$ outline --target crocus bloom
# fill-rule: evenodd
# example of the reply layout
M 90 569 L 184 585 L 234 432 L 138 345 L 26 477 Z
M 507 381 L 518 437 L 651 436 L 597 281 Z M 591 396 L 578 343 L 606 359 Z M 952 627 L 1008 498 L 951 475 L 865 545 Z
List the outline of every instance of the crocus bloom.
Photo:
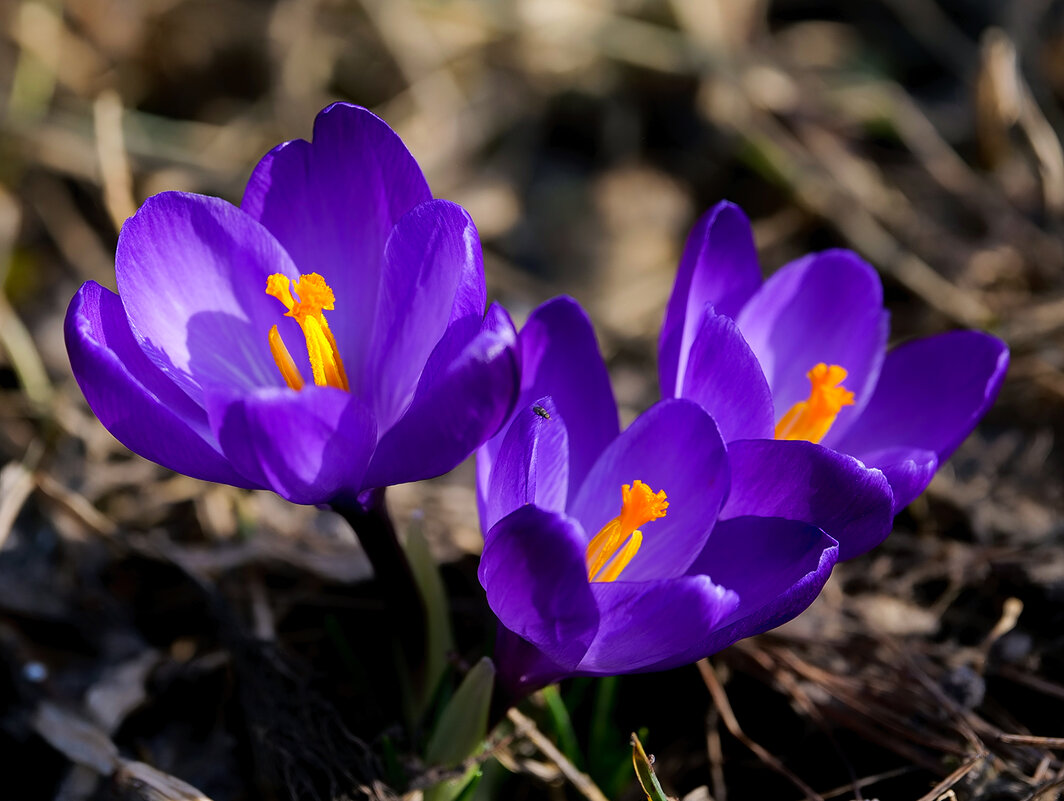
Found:
M 395 133 L 369 111 L 337 103 L 319 113 L 312 142 L 297 140 L 277 146 L 256 165 L 239 208 L 217 198 L 173 192 L 150 197 L 122 229 L 116 254 L 117 295 L 91 281 L 80 287 L 66 317 L 66 341 L 73 371 L 93 411 L 114 436 L 135 452 L 176 471 L 206 480 L 272 490 L 291 501 L 308 504 L 350 502 L 363 490 L 439 475 L 455 466 L 501 425 L 511 408 L 517 380 L 515 333 L 506 313 L 494 306 L 485 312 L 485 289 L 478 235 L 469 214 L 453 203 L 433 199 L 421 170 Z
M 507 425 L 478 451 L 478 491 L 485 542 L 479 573 L 489 604 L 503 626 L 495 654 L 501 682 L 510 701 L 561 677 L 661 670 L 695 661 L 741 638 L 772 628 L 798 614 L 816 597 L 837 559 L 838 542 L 808 522 L 748 512 L 727 518 L 722 512 L 732 491 L 751 497 L 757 488 L 734 485 L 726 446 L 711 416 L 694 401 L 667 399 L 650 408 L 621 433 L 607 373 L 585 314 L 574 302 L 562 297 L 534 310 L 518 337 L 522 358 L 522 389 L 515 413 Z M 848 498 L 851 487 L 826 467 L 824 485 L 808 488 L 855 514 L 885 523 L 890 517 L 889 491 L 881 474 L 871 473 L 867 488 Z
M 890 319 L 882 306 L 882 286 L 875 270 L 851 251 L 833 250 L 806 255 L 762 282 L 749 222 L 738 206 L 722 202 L 701 218 L 688 239 L 666 314 L 659 345 L 659 371 L 663 396 L 694 399 L 714 416 L 727 443 L 734 473 L 750 474 L 758 489 L 752 498 L 730 497 L 728 513 L 754 508 L 760 513 L 807 519 L 836 536 L 830 507 L 808 493 L 809 463 L 833 460 L 880 470 L 889 480 L 895 513 L 924 491 L 935 472 L 974 427 L 996 397 L 1008 365 L 1008 350 L 1002 341 L 981 332 L 958 331 L 912 341 L 886 351 Z M 890 530 L 864 525 L 856 537 L 840 538 L 842 559 L 854 556 L 877 544 Z M 754 477 L 756 465 L 768 461 L 779 466 L 770 473 Z M 850 479 L 857 484 L 864 480 L 860 470 L 853 469 Z

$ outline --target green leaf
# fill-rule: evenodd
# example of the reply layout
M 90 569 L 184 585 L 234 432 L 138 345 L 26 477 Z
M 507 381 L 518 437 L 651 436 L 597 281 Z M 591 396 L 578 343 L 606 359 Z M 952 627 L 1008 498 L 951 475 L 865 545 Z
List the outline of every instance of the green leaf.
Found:
M 566 705 L 560 694 L 556 685 L 551 685 L 541 690 L 541 695 L 546 703 L 548 712 L 561 750 L 570 761 L 579 768 L 583 770 L 583 757 L 579 747 L 576 734 Z
M 485 656 L 469 672 L 444 710 L 427 746 L 426 759 L 428 763 L 449 768 L 454 767 L 473 754 L 486 735 L 490 702 L 494 685 L 495 669 L 492 661 Z
M 490 703 L 494 684 L 495 668 L 491 660 L 484 657 L 470 670 L 443 711 L 429 741 L 426 751 L 426 761 L 430 764 L 448 768 L 456 767 L 477 751 L 486 736 Z M 458 778 L 443 781 L 427 789 L 424 794 L 424 801 L 461 801 L 472 797 L 482 772 L 479 766 L 473 764 Z
M 454 648 L 447 596 L 435 561 L 432 557 L 419 522 L 414 520 L 407 529 L 404 547 L 426 611 L 426 666 L 423 685 L 417 694 L 415 716 L 419 717 L 424 714 L 448 666 L 448 655 Z
M 426 789 L 423 796 L 424 801 L 470 801 L 474 796 L 483 774 L 482 769 L 478 766 L 471 766 L 461 777 L 441 782 Z
M 637 734 L 632 733 L 631 740 L 633 751 L 633 762 L 638 780 L 647 797 L 648 801 L 674 801 L 666 795 L 656 777 L 651 760 L 647 755 Z

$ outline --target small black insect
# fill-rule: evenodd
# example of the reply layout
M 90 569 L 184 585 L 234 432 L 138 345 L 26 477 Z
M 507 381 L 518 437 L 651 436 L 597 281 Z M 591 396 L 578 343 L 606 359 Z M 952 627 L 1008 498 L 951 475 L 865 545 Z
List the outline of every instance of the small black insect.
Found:
M 534 405 L 533 410 L 537 415 L 545 419 L 549 420 L 550 416 L 549 412 L 543 407 L 538 405 Z

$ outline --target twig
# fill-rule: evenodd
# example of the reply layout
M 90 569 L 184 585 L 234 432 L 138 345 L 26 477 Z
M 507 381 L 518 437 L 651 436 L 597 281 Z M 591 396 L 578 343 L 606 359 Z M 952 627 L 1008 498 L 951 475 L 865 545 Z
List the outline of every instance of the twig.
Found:
M 124 221 L 136 212 L 136 204 L 133 194 L 131 169 L 127 155 L 123 130 L 123 111 L 121 98 L 113 89 L 100 93 L 93 105 L 93 115 L 96 140 L 96 149 L 105 204 L 116 231 L 120 230 Z
M 702 659 L 696 664 L 728 731 L 771 768 L 789 780 L 812 801 L 824 801 L 823 797 L 815 791 L 783 765 L 778 759 L 744 733 L 736 718 L 723 688 L 711 663 L 706 659 Z
M 745 651 L 782 686 L 791 696 L 793 701 L 806 715 L 810 717 L 831 743 L 851 778 L 854 801 L 864 801 L 856 772 L 834 735 L 825 717 L 819 708 L 804 690 L 793 674 L 788 672 L 765 651 L 750 642 Z
M 1015 96 L 1008 99 L 1015 108 L 1015 120 L 1023 131 L 1037 160 L 1042 182 L 1043 196 L 1047 207 L 1053 214 L 1060 214 L 1064 209 L 1064 150 L 1051 125 L 1038 105 L 1019 67 L 1017 52 L 1011 40 L 1005 32 L 997 28 L 989 28 L 984 35 L 982 45 L 984 68 L 994 85 L 1001 93 L 1012 92 Z
M 873 775 L 859 778 L 853 781 L 823 793 L 824 799 L 831 799 L 839 796 L 848 795 L 856 789 L 868 787 L 889 779 L 904 776 L 919 769 L 914 766 L 903 766 L 898 768 Z
M 9 536 L 15 521 L 24 504 L 32 493 L 35 486 L 33 473 L 42 455 L 43 447 L 38 441 L 34 441 L 22 462 L 11 461 L 0 470 L 0 551 Z
M 115 536 L 118 532 L 118 526 L 109 518 L 95 508 L 90 501 L 80 494 L 66 487 L 46 472 L 38 472 L 36 476 L 37 486 L 41 493 L 55 502 L 89 529 L 97 534 L 107 537 Z
M 727 790 L 724 778 L 723 763 L 723 750 L 718 724 L 720 717 L 719 711 L 714 706 L 707 717 L 707 727 L 706 740 L 707 754 L 710 764 L 710 775 L 713 788 L 713 794 L 716 801 L 727 801 Z
M 585 774 L 577 769 L 545 735 L 540 732 L 533 721 L 515 708 L 511 708 L 506 715 L 517 726 L 519 735 L 525 736 L 549 759 L 555 764 L 570 783 L 586 798 L 590 801 L 609 801 L 593 781 Z
M 999 741 L 1010 744 L 1035 746 L 1040 748 L 1054 750 L 1064 750 L 1064 737 L 1047 737 L 1028 735 L 1002 733 L 998 735 Z
M 935 801 L 938 799 L 972 770 L 978 764 L 987 758 L 988 754 L 982 753 L 973 757 L 955 770 L 938 784 L 928 793 L 921 797 L 918 801 Z
M 1031 794 L 1026 797 L 1023 801 L 1035 801 L 1047 793 L 1064 785 L 1064 776 L 1061 776 L 1038 788 Z

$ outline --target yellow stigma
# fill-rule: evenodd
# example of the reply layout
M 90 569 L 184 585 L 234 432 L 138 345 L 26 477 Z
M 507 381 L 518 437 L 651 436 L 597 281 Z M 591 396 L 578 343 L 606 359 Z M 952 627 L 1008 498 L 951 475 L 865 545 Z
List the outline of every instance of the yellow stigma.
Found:
M 840 385 L 848 373 L 842 366 L 819 363 L 807 373 L 811 386 L 809 398 L 796 404 L 780 419 L 775 428 L 775 438 L 779 440 L 805 440 L 818 444 L 831 428 L 842 408 L 854 404 L 854 394 Z
M 285 315 L 294 318 L 302 330 L 305 337 L 314 383 L 319 386 L 330 386 L 349 391 L 349 384 L 337 346 L 323 313 L 334 309 L 335 299 L 333 292 L 321 275 L 314 273 L 302 275 L 293 284 L 288 277 L 278 273 L 270 275 L 267 281 L 266 293 L 278 299 L 287 309 Z M 281 373 L 289 387 L 299 391 L 304 385 L 304 380 L 282 339 L 275 324 L 268 333 L 270 350 Z
M 632 485 L 623 485 L 621 513 L 605 525 L 589 544 L 585 555 L 589 581 L 610 582 L 617 578 L 639 550 L 642 540 L 642 534 L 639 528 L 647 523 L 665 516 L 668 505 L 665 490 L 654 493 L 648 485 L 636 479 Z

